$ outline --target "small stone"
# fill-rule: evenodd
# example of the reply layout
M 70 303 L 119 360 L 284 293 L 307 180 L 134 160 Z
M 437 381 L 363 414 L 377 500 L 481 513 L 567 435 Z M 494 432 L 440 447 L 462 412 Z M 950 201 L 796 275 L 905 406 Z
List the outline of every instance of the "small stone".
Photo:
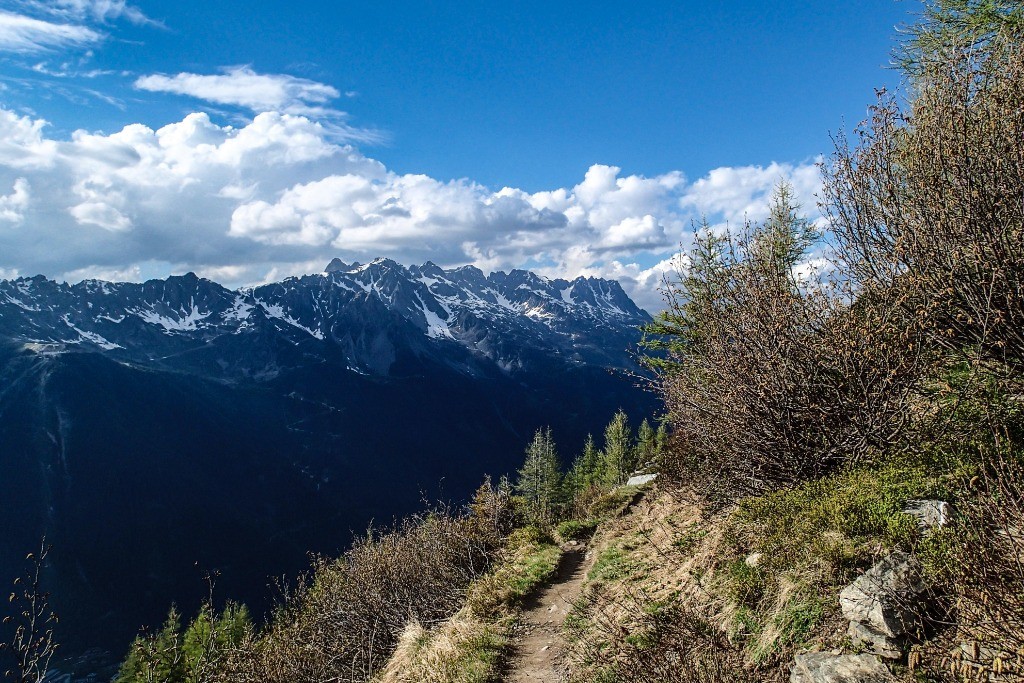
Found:
M 763 554 L 759 552 L 755 552 L 747 556 L 744 561 L 746 565 L 753 568 L 758 566 L 763 558 Z
M 927 529 L 946 526 L 950 521 L 952 513 L 951 505 L 947 501 L 928 499 L 920 499 L 916 500 L 908 500 L 902 512 L 917 519 L 919 527 L 923 529 Z

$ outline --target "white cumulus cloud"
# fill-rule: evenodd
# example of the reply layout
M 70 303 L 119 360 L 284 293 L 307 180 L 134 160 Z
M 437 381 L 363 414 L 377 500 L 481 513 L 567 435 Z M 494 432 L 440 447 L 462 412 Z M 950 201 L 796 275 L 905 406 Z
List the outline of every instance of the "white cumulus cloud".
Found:
M 43 273 L 51 276 L 84 277 L 107 273 L 132 278 L 195 270 L 232 285 L 248 284 L 319 270 L 334 256 L 363 261 L 382 255 L 408 263 L 432 260 L 444 267 L 472 263 L 486 270 L 528 266 L 552 276 L 596 275 L 618 278 L 642 306 L 659 308 L 657 288 L 681 242 L 689 242 L 693 221 L 706 212 L 713 223 L 763 215 L 770 189 L 782 178 L 789 178 L 810 210 L 818 183 L 815 165 L 778 165 L 717 169 L 691 182 L 678 171 L 650 177 L 626 173 L 614 166 L 592 165 L 576 185 L 533 193 L 510 187 L 495 190 L 469 180 L 445 180 L 418 174 L 399 174 L 342 141 L 327 127 L 307 116 L 273 111 L 260 113 L 243 126 L 219 125 L 200 112 L 156 129 L 136 123 L 112 133 L 77 131 L 67 139 L 49 138 L 42 120 L 0 109 L 0 192 L 0 249 L 0 272 Z
M 24 218 L 24 210 L 28 207 L 30 196 L 30 190 L 28 182 L 25 178 L 18 178 L 14 181 L 12 191 L 9 195 L 0 196 L 0 221 L 10 223 L 18 224 L 22 222 Z

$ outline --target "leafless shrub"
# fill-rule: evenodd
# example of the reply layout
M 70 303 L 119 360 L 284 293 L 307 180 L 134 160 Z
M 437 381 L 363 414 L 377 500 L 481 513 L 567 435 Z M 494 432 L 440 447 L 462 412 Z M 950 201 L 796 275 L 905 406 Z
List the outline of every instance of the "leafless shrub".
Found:
M 711 498 L 732 499 L 825 474 L 847 463 L 865 460 L 895 442 L 902 429 L 907 400 L 920 372 L 921 349 L 898 327 L 886 323 L 891 309 L 867 293 L 853 303 L 834 285 L 794 272 L 811 239 L 806 221 L 799 218 L 789 190 L 782 185 L 774 201 L 771 218 L 763 224 L 749 224 L 739 234 L 701 234 L 687 264 L 666 287 L 668 310 L 648 337 L 647 345 L 663 354 L 651 360 L 673 429 L 672 446 L 663 460 L 681 478 Z
M 468 584 L 487 570 L 499 545 L 508 517 L 508 495 L 487 487 L 478 492 L 471 515 L 461 515 L 444 506 L 403 521 L 387 532 L 368 531 L 340 560 L 317 559 L 310 575 L 290 590 L 265 633 L 253 642 L 246 656 L 236 658 L 223 676 L 222 681 L 280 683 L 367 681 L 388 661 L 406 624 L 413 622 L 431 626 L 451 616 L 462 606 Z
M 566 624 L 572 643 L 573 680 L 613 680 L 623 683 L 727 683 L 750 680 L 744 673 L 741 653 L 731 645 L 725 635 L 704 619 L 676 601 L 666 603 L 653 601 L 640 590 L 613 597 L 598 588 L 586 592 L 578 599 Z
M 43 590 L 41 580 L 43 571 L 50 548 L 44 537 L 38 551 L 27 555 L 26 560 L 29 564 L 26 574 L 14 581 L 14 586 L 8 600 L 12 608 L 12 615 L 3 619 L 4 625 L 13 625 L 13 633 L 9 641 L 0 643 L 0 654 L 11 660 L 11 668 L 5 670 L 5 678 L 20 683 L 37 683 L 44 680 L 51 660 L 59 646 L 54 638 L 54 627 L 59 620 L 49 605 L 49 594 Z
M 903 310 L 908 329 L 918 325 L 931 345 L 959 353 L 966 347 L 975 348 L 982 359 L 1018 363 L 1024 358 L 1024 189 L 1024 63 L 1019 23 L 994 23 L 982 46 L 972 36 L 959 39 L 947 32 L 934 49 L 940 52 L 917 58 L 909 104 L 901 105 L 895 96 L 882 92 L 869 120 L 854 132 L 854 143 L 844 136 L 838 137 L 836 153 L 825 167 L 825 209 L 834 229 L 844 269 L 860 288 L 882 293 Z
M 974 491 L 961 505 L 959 522 L 953 534 L 950 548 L 951 590 L 957 617 L 958 636 L 965 644 L 950 665 L 954 673 L 969 673 L 973 676 L 992 674 L 1024 680 L 1024 463 L 1006 458 L 996 458 L 974 482 Z
M 855 131 L 853 140 L 840 136 L 834 156 L 825 167 L 825 208 L 834 228 L 843 269 L 860 290 L 879 293 L 890 306 L 890 327 L 958 361 L 931 383 L 949 386 L 952 376 L 960 386 L 950 400 L 948 391 L 930 391 L 921 397 L 928 414 L 938 417 L 922 436 L 954 450 L 967 450 L 980 475 L 960 502 L 960 520 L 946 538 L 943 554 L 956 629 L 967 645 L 941 667 L 956 678 L 1021 677 L 1024 648 L 1024 476 L 1020 460 L 1020 386 L 1024 347 L 1024 49 L 1024 8 L 1012 1 L 938 0 L 926 4 L 926 20 L 914 30 L 904 62 L 911 84 L 907 103 L 883 91 L 868 121 Z

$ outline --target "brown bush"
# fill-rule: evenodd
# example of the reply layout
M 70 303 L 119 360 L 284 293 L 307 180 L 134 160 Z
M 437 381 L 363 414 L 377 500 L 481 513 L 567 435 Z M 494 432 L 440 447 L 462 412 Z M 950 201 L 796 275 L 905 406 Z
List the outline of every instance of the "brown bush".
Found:
M 956 13 L 917 31 L 929 40 L 917 42 L 909 103 L 902 105 L 896 97 L 882 92 L 869 120 L 855 131 L 854 143 L 840 135 L 834 156 L 825 167 L 825 209 L 833 227 L 845 270 L 861 289 L 884 292 L 903 311 L 908 328 L 919 326 L 932 346 L 958 352 L 966 347 L 975 348 L 982 358 L 1017 363 L 1024 359 L 1024 189 L 1024 55 L 1021 49 L 1021 23 L 991 19 L 989 27 L 965 33 L 954 29 L 972 22 Z M 980 10 L 974 12 L 974 24 L 984 20 Z
M 509 515 L 507 494 L 482 487 L 473 505 L 474 514 L 462 515 L 443 507 L 405 520 L 386 532 L 369 531 L 339 560 L 316 559 L 311 573 L 287 591 L 268 628 L 233 657 L 217 679 L 234 682 L 285 683 L 367 681 L 388 661 L 406 624 L 414 622 L 430 626 L 450 617 L 462 606 L 468 584 L 487 570 L 499 548 Z
M 961 653 L 956 657 L 955 672 L 962 673 L 968 671 L 978 676 L 991 673 L 1024 680 L 1024 463 L 1008 458 L 993 458 L 993 463 L 974 481 L 974 492 L 960 504 L 960 514 L 950 550 L 951 590 L 955 608 L 958 637 L 965 644 Z
M 714 499 L 732 499 L 825 474 L 847 463 L 866 460 L 897 441 L 906 415 L 906 402 L 921 370 L 920 348 L 898 327 L 887 323 L 891 308 L 864 294 L 851 306 L 839 288 L 814 276 L 801 278 L 794 272 L 811 239 L 787 188 L 782 186 L 774 201 L 771 218 L 762 225 L 749 225 L 737 235 L 716 236 L 708 232 L 698 238 L 685 272 L 666 286 L 668 310 L 650 332 L 645 343 L 655 354 L 651 361 L 673 430 L 673 445 L 663 462 L 688 484 Z
M 744 671 L 742 653 L 730 643 L 725 635 L 704 619 L 677 603 L 656 603 L 637 591 L 613 599 L 598 590 L 590 590 L 579 598 L 567 623 L 568 632 L 573 641 L 572 653 L 573 669 L 580 673 L 571 680 L 613 680 L 622 683 L 736 683 L 753 679 Z

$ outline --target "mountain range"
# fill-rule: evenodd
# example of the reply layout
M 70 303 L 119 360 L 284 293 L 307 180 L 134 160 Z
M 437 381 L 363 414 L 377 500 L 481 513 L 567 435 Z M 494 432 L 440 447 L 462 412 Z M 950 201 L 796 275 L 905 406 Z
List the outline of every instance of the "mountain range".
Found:
M 431 263 L 408 267 L 386 259 L 349 264 L 336 259 L 321 273 L 235 291 L 190 273 L 138 284 L 90 280 L 71 285 L 38 276 L 0 282 L 0 493 L 6 501 L 0 510 L 0 577 L 18 574 L 23 556 L 45 535 L 54 548 L 45 578 L 62 621 L 60 635 L 72 654 L 100 647 L 121 654 L 138 627 L 156 625 L 174 600 L 187 613 L 204 597 L 203 572 L 217 570 L 217 595 L 247 601 L 258 612 L 268 606 L 270 576 L 294 575 L 308 564 L 307 552 L 337 554 L 371 523 L 380 525 L 421 507 L 423 499 L 464 501 L 484 476 L 514 472 L 534 429 L 550 425 L 568 457 L 620 407 L 638 419 L 656 412 L 655 399 L 640 386 L 635 346 L 649 315 L 634 304 L 616 281 L 589 278 L 553 281 L 524 270 L 486 274 L 474 267 L 443 269 Z

